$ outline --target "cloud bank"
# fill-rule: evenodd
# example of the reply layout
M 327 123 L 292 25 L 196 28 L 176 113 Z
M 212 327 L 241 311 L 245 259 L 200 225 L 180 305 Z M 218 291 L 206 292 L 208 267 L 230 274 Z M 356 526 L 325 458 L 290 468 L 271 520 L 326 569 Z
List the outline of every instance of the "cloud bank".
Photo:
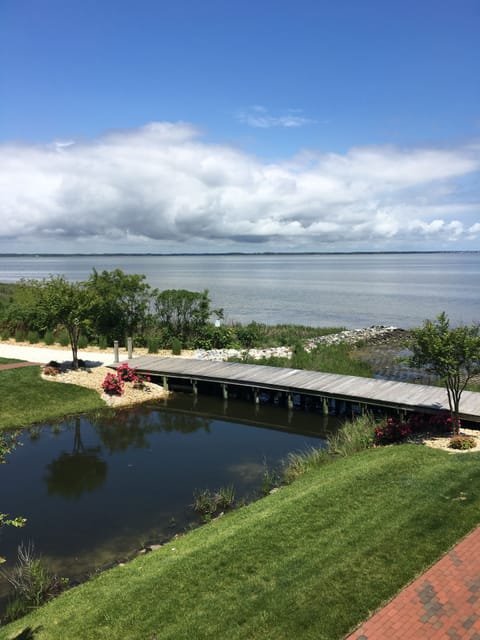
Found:
M 353 148 L 345 154 L 304 152 L 283 162 L 267 163 L 234 147 L 207 142 L 196 128 L 187 123 L 152 123 L 138 129 L 114 132 L 92 141 L 77 143 L 70 140 L 43 146 L 11 143 L 0 145 L 0 246 L 4 252 L 22 250 L 27 245 L 37 251 L 87 250 L 108 251 L 120 246 L 135 251 L 312 250 L 317 251 L 443 248 L 477 248 L 480 235 L 480 194 L 477 189 L 480 166 L 480 145 L 470 144 L 449 149 L 376 147 Z

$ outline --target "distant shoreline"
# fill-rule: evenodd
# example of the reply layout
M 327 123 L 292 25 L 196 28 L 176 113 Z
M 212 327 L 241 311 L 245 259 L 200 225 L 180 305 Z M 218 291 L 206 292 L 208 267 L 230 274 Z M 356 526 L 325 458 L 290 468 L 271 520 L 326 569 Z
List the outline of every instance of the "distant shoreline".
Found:
M 324 252 L 217 252 L 181 252 L 163 253 L 141 252 L 89 253 L 40 253 L 36 252 L 28 253 L 0 253 L 0 258 L 25 257 L 109 257 L 132 256 L 167 257 L 192 256 L 248 256 L 306 256 L 365 255 L 411 255 L 454 254 L 479 254 L 480 250 L 440 250 L 422 251 L 406 250 L 404 251 L 346 251 Z

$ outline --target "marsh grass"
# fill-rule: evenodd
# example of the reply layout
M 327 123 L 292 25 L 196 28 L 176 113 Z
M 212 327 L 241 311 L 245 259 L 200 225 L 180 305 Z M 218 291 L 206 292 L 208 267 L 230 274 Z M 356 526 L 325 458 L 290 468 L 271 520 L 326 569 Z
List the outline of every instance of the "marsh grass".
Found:
M 375 428 L 379 422 L 369 414 L 364 414 L 351 421 L 347 421 L 335 432 L 328 435 L 327 440 L 327 446 L 323 448 L 317 447 L 311 447 L 303 451 L 291 452 L 284 461 L 283 480 L 288 484 L 315 467 L 329 463 L 334 461 L 335 457 L 345 457 L 373 447 L 375 440 Z
M 50 571 L 42 559 L 36 555 L 33 543 L 22 544 L 18 548 L 18 558 L 16 564 L 10 571 L 2 570 L 1 575 L 5 578 L 12 588 L 12 598 L 7 607 L 6 617 L 11 621 L 23 615 L 33 608 L 39 606 L 57 594 L 67 586 L 68 580 L 59 577 Z
M 297 343 L 294 347 L 291 359 L 273 356 L 261 359 L 256 359 L 247 355 L 240 358 L 231 358 L 230 361 L 243 363 L 300 369 L 364 377 L 372 377 L 373 371 L 371 365 L 355 357 L 355 347 L 345 344 L 319 345 L 308 353 L 301 344 Z
M 309 470 L 321 465 L 332 462 L 332 458 L 327 448 L 310 447 L 303 451 L 290 452 L 286 459 L 283 472 L 283 478 L 286 483 L 289 484 L 299 477 L 303 475 Z
M 333 455 L 347 456 L 372 447 L 375 442 L 375 428 L 379 423 L 371 414 L 367 413 L 358 417 L 351 421 L 346 421 L 339 430 L 333 433 L 328 436 L 328 452 Z

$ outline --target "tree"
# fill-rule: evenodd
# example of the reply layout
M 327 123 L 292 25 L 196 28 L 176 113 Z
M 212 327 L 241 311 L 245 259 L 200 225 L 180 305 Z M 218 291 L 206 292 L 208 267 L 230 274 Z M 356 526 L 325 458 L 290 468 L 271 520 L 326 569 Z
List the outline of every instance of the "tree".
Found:
M 207 289 L 202 292 L 194 292 L 186 290 L 165 290 L 156 294 L 154 303 L 157 316 L 157 321 L 164 326 L 170 337 L 177 337 L 182 341 L 182 346 L 186 346 L 191 339 L 204 328 L 213 312 L 210 307 L 210 300 Z
M 73 369 L 78 369 L 78 343 L 82 330 L 86 332 L 91 325 L 91 321 L 94 299 L 89 289 L 81 282 L 68 282 L 64 276 L 52 276 L 37 283 L 41 294 L 39 300 L 45 320 L 46 328 L 53 328 L 61 325 L 67 330 L 72 351 L 72 363 Z
M 93 328 L 110 342 L 117 339 L 124 344 L 126 337 L 132 336 L 146 324 L 151 300 L 151 292 L 150 285 L 145 282 L 147 276 L 135 274 L 130 275 L 126 274 L 120 269 L 116 269 L 110 272 L 104 271 L 100 274 L 94 269 L 92 274 L 86 284 L 95 299 L 93 321 Z
M 443 382 L 447 391 L 449 406 L 455 433 L 458 433 L 459 423 L 460 398 L 470 380 L 475 376 L 480 374 L 480 326 L 462 326 L 451 328 L 448 317 L 443 311 L 435 321 L 426 320 L 421 328 L 414 330 L 414 340 L 412 346 L 413 355 L 411 361 L 414 366 L 423 367 L 429 372 L 434 374 Z

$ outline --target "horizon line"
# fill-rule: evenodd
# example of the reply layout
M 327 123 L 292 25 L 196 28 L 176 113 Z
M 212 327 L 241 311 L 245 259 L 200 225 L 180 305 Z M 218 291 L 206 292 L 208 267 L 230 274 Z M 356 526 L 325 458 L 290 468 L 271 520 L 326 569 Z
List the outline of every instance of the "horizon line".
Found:
M 87 257 L 143 256 L 160 257 L 203 256 L 280 256 L 290 255 L 294 256 L 315 255 L 390 255 L 417 254 L 471 254 L 480 253 L 480 250 L 402 250 L 384 251 L 380 250 L 378 251 L 317 251 L 291 252 L 285 251 L 245 252 L 170 252 L 166 253 L 150 252 L 91 252 L 87 253 L 79 252 L 61 252 L 57 253 L 31 252 L 22 252 L 0 253 L 0 258 L 5 257 L 64 257 L 68 256 Z

